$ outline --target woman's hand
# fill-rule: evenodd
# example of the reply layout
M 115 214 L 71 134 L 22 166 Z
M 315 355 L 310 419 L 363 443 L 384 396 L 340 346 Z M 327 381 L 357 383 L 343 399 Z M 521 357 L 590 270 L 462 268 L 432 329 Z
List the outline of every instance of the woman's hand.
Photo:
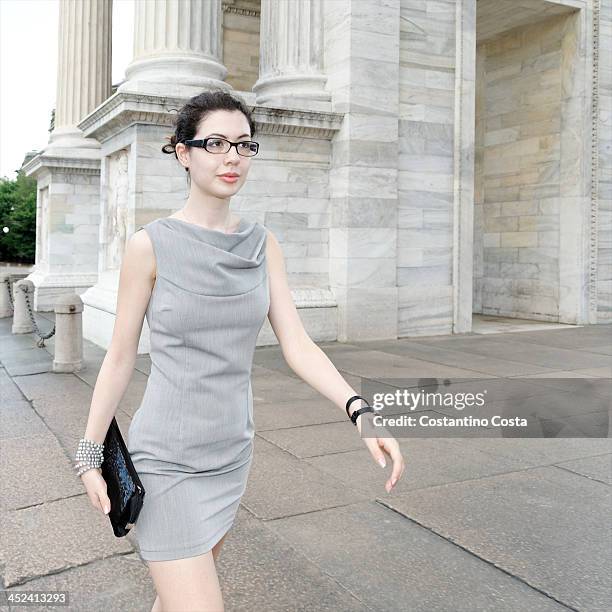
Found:
M 84 483 L 89 499 L 94 507 L 107 515 L 110 510 L 110 500 L 107 494 L 107 485 L 101 474 L 102 474 L 101 468 L 92 468 L 83 473 L 80 477 Z
M 393 468 L 392 473 L 385 485 L 386 490 L 389 494 L 401 477 L 404 471 L 405 463 L 397 441 L 385 428 L 375 426 L 372 421 L 374 414 L 366 412 L 361 414 L 357 417 L 357 427 L 361 436 L 362 420 L 365 416 L 369 422 L 369 427 L 373 432 L 377 429 L 382 430 L 389 437 L 380 437 L 362 438 L 376 462 L 384 468 L 386 464 L 385 457 L 383 451 L 389 455 L 393 462 Z

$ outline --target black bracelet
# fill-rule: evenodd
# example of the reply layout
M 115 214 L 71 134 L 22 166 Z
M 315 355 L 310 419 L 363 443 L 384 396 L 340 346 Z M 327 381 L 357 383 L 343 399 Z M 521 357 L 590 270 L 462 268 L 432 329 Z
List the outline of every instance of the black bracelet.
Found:
M 374 410 L 368 403 L 366 399 L 358 395 L 350 397 L 346 404 L 346 411 L 348 416 L 355 426 L 357 425 L 357 418 L 362 414 L 368 412 L 374 412 Z M 366 401 L 366 405 L 352 412 L 352 414 L 349 413 L 349 407 L 352 402 L 357 399 L 362 399 L 365 403 Z

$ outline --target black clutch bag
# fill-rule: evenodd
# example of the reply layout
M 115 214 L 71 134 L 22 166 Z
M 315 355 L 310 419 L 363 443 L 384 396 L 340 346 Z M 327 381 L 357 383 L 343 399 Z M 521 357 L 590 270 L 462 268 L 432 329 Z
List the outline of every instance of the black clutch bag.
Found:
M 108 514 L 115 536 L 122 537 L 126 535 L 135 524 L 143 504 L 145 492 L 144 488 L 135 469 L 115 418 L 113 417 L 104 441 L 103 460 L 101 467 L 102 476 L 107 484 L 107 493 L 110 500 L 111 508 Z

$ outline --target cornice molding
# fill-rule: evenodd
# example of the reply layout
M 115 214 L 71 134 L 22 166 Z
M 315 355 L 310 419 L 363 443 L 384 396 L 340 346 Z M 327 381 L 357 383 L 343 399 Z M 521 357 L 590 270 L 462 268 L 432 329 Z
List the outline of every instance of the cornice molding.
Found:
M 176 112 L 187 102 L 184 98 L 131 93 L 127 92 L 116 92 L 77 125 L 86 137 L 93 138 L 102 143 L 134 124 L 140 123 L 150 125 L 173 127 Z M 320 111 L 313 111 L 249 105 L 259 134 L 294 136 L 308 138 L 331 139 L 341 126 L 343 114 Z

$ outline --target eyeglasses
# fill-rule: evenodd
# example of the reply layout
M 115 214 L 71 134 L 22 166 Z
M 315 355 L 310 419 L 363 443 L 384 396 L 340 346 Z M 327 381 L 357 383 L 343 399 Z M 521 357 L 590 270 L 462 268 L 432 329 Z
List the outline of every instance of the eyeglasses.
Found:
M 239 155 L 250 157 L 256 155 L 259 147 L 259 143 L 252 141 L 231 142 L 222 138 L 206 138 L 199 140 L 187 140 L 183 141 L 185 145 L 203 148 L 210 153 L 220 154 L 224 154 L 230 151 L 231 147 L 234 146 Z

